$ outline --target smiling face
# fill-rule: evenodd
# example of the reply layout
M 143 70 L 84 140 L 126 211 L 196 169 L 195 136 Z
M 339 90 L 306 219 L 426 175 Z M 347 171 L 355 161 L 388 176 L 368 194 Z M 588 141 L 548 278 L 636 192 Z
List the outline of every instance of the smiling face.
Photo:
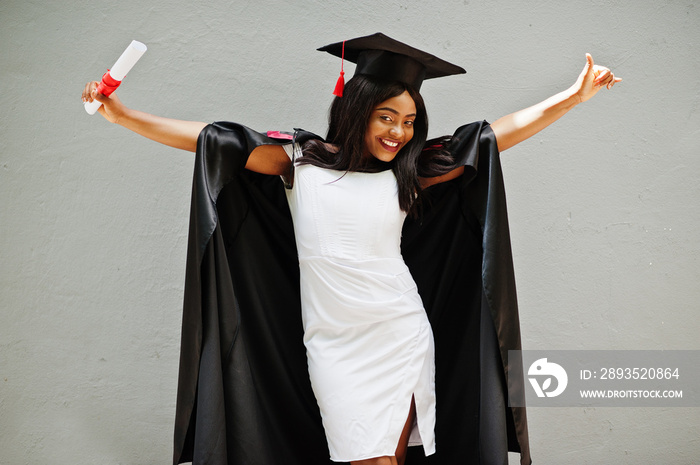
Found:
M 408 92 L 404 91 L 403 93 L 382 102 L 375 107 L 370 116 L 364 138 L 365 146 L 364 158 L 373 157 L 384 162 L 389 162 L 393 160 L 401 149 L 412 139 L 414 131 L 414 122 L 417 114 L 415 102 Z

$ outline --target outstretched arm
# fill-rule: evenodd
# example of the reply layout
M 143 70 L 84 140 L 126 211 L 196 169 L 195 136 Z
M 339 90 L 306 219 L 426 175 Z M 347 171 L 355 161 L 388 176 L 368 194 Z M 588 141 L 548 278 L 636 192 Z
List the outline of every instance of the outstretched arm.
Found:
M 172 119 L 161 117 L 131 109 L 125 106 L 114 93 L 109 98 L 97 92 L 97 81 L 86 83 L 82 96 L 83 102 L 99 101 L 103 104 L 99 109 L 100 114 L 109 121 L 120 125 L 152 140 L 173 147 L 189 151 L 195 152 L 197 147 L 197 140 L 200 133 L 207 123 Z
M 134 110 L 125 106 L 114 93 L 108 97 L 97 92 L 97 80 L 86 84 L 82 94 L 83 103 L 98 100 L 103 104 L 98 110 L 102 116 L 112 123 L 119 124 L 132 131 L 157 142 L 176 148 L 196 152 L 198 138 L 200 133 L 207 123 L 166 118 Z M 252 151 L 245 166 L 249 170 L 264 174 L 281 175 L 288 173 L 291 162 L 282 148 L 278 146 L 260 146 Z
M 622 79 L 617 77 L 607 68 L 595 65 L 590 54 L 586 54 L 586 64 L 575 84 L 566 90 L 530 107 L 505 116 L 492 123 L 491 127 L 496 137 L 499 151 L 503 151 L 534 135 L 557 120 L 577 104 L 584 102 L 594 96 L 598 91 L 604 87 L 610 88 Z

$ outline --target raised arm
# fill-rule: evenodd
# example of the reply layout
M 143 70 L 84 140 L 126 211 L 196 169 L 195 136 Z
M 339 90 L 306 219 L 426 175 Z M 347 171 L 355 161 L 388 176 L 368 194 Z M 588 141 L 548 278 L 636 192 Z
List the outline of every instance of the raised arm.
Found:
M 114 93 L 109 98 L 97 92 L 97 80 L 86 84 L 82 96 L 83 102 L 99 101 L 103 104 L 99 109 L 100 114 L 110 122 L 118 124 L 143 136 L 155 141 L 172 147 L 195 152 L 197 147 L 197 141 L 199 134 L 206 124 L 202 122 L 186 121 L 161 117 L 131 109 L 125 106 Z
M 96 99 L 103 104 L 99 109 L 100 114 L 110 122 L 118 124 L 132 131 L 157 142 L 176 148 L 196 153 L 198 136 L 207 123 L 166 118 L 131 109 L 125 106 L 114 93 L 107 97 L 97 92 L 97 80 L 86 84 L 81 97 L 85 103 Z M 246 164 L 247 169 L 263 174 L 280 175 L 288 173 L 291 162 L 282 148 L 278 146 L 260 146 L 251 153 Z
M 490 125 L 496 137 L 499 151 L 503 151 L 515 145 L 532 136 L 560 118 L 576 105 L 589 99 L 604 87 L 610 88 L 622 79 L 617 77 L 607 68 L 595 65 L 590 54 L 587 54 L 584 68 L 574 85 L 565 91 L 559 93 L 535 105 L 500 118 Z

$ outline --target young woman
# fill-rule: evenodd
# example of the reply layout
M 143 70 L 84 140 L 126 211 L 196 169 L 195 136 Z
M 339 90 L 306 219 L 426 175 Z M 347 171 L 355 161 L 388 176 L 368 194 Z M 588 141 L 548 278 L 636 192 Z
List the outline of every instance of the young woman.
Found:
M 470 128 L 453 137 L 426 144 L 428 127 L 425 106 L 418 90 L 423 79 L 461 72 L 436 58 L 378 34 L 335 45 L 347 59 L 358 62 L 355 74 L 331 107 L 327 140 L 312 139 L 300 144 L 255 143 L 248 150 L 244 168 L 255 173 L 282 176 L 289 187 L 286 194 L 293 221 L 300 274 L 301 307 L 309 377 L 320 411 L 331 460 L 361 465 L 404 464 L 409 444 L 422 444 L 426 456 L 435 453 L 436 396 L 435 391 L 435 359 L 433 333 L 422 300 L 401 252 L 402 226 L 407 215 L 420 216 L 423 193 L 429 187 L 462 177 L 466 166 L 453 148 Z M 608 68 L 596 66 L 588 54 L 582 73 L 570 88 L 534 106 L 496 120 L 487 130 L 480 125 L 477 136 L 495 141 L 498 151 L 504 151 L 540 131 L 580 103 L 620 81 Z M 89 82 L 83 92 L 82 101 L 98 100 L 103 104 L 99 111 L 106 119 L 163 144 L 190 151 L 202 150 L 212 130 L 204 123 L 168 119 L 129 109 L 114 94 L 107 98 L 97 92 L 97 82 Z M 530 461 L 525 450 L 523 462 Z

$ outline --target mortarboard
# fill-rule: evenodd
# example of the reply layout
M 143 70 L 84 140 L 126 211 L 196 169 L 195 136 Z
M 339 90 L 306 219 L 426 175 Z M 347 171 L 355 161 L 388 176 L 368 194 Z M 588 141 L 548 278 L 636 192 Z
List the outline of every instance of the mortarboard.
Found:
M 425 52 L 391 38 L 381 33 L 357 38 L 324 46 L 318 49 L 357 64 L 355 75 L 363 74 L 375 76 L 391 80 L 403 82 L 419 90 L 424 79 L 428 79 L 466 73 L 464 69 Z M 342 96 L 342 82 L 344 73 L 341 69 L 341 74 L 335 94 L 337 95 L 340 86 L 340 96 Z

